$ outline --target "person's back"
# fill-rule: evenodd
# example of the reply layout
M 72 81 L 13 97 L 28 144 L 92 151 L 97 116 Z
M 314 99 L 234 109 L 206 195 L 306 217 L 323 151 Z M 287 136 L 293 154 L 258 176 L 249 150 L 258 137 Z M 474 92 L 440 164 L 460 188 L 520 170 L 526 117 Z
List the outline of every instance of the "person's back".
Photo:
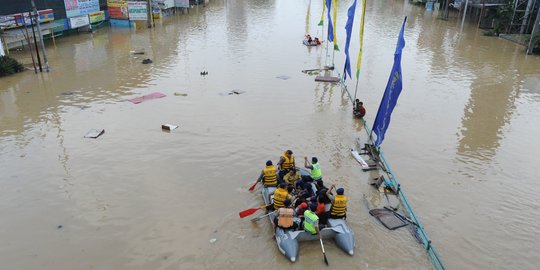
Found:
M 284 207 L 284 204 L 285 200 L 291 197 L 286 190 L 287 186 L 285 183 L 281 183 L 278 189 L 275 190 L 273 200 L 274 209 L 276 210 L 282 207 Z
M 264 185 L 268 187 L 273 187 L 277 186 L 278 181 L 277 180 L 277 170 L 271 161 L 267 161 L 266 166 L 263 170 L 262 176 L 263 182 Z
M 280 208 L 276 211 L 278 211 L 277 215 L 278 217 L 278 226 L 284 229 L 291 229 L 294 225 L 294 219 L 293 221 L 294 215 L 294 211 L 292 208 L 286 207 L 282 207 L 284 208 Z
M 319 229 L 318 220 L 319 220 L 318 216 L 313 212 L 315 212 L 317 207 L 315 204 L 311 204 L 309 209 L 304 212 L 304 221 L 303 225 L 305 231 L 310 233 L 314 235 L 318 233 Z
M 337 195 L 333 198 L 332 203 L 332 205 L 330 211 L 330 217 L 333 218 L 342 218 L 346 217 L 346 211 L 348 198 L 344 195 L 344 188 L 340 188 L 336 190 Z

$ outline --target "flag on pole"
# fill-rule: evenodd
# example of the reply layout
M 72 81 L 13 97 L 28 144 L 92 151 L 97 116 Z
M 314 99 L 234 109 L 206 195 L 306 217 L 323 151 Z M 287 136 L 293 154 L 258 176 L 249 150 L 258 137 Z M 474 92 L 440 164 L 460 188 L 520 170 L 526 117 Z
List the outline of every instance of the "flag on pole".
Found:
M 361 62 L 362 58 L 363 48 L 363 38 L 364 32 L 365 16 L 366 4 L 367 0 L 363 0 L 362 3 L 362 13 L 360 25 L 360 36 L 359 34 L 360 42 L 359 54 L 358 57 L 357 64 L 356 79 L 358 80 L 359 78 Z
M 332 0 L 326 0 L 326 6 L 328 13 L 327 12 L 328 20 L 328 42 L 333 42 L 334 40 L 334 33 L 332 21 L 330 11 L 331 13 L 331 6 Z
M 334 50 L 339 51 L 339 49 L 337 39 L 337 34 L 336 27 L 333 27 L 333 34 Z M 337 26 L 337 0 L 333 0 L 333 6 L 334 4 L 333 11 L 333 21 Z
M 324 24 L 324 17 L 325 9 L 326 5 L 325 7 L 325 1 L 327 0 L 323 0 L 323 8 L 320 21 L 319 20 L 318 26 L 323 26 Z
M 344 82 L 346 79 L 348 74 L 350 78 L 351 76 L 351 69 L 349 52 L 350 40 L 351 38 L 353 25 L 356 6 L 357 0 L 355 0 L 348 10 L 348 19 L 345 27 L 346 31 L 346 38 L 345 51 L 346 59 L 344 69 Z
M 394 56 L 394 62 L 390 76 L 382 99 L 376 116 L 372 130 L 377 136 L 377 140 L 373 143 L 377 146 L 381 145 L 390 122 L 391 114 L 396 104 L 402 89 L 401 57 L 402 51 L 405 45 L 404 34 L 404 28 L 407 17 L 405 17 L 399 35 L 395 53 Z

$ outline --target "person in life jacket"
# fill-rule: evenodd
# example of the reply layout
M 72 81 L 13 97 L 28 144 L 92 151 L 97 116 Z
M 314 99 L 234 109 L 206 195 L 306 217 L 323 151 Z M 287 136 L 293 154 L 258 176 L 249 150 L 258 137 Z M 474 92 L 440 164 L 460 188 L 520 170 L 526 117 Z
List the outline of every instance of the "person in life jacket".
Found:
M 293 230 L 297 228 L 298 226 L 299 225 L 294 222 L 294 217 L 295 213 L 294 209 L 291 208 L 291 200 L 287 198 L 284 202 L 284 207 L 280 208 L 276 211 L 276 216 L 274 219 L 274 230 L 275 232 L 276 225 L 281 228 L 285 230 Z
M 292 170 L 284 176 L 284 181 L 289 185 L 291 185 L 296 186 L 296 182 L 301 179 L 301 177 L 300 173 L 297 172 L 296 169 L 294 169 Z
M 312 203 L 311 205 L 310 203 L 309 209 L 305 210 L 304 214 L 304 218 L 303 227 L 305 231 L 310 233 L 313 235 L 319 234 L 319 238 L 320 238 L 319 223 L 319 217 L 315 214 L 316 208 L 317 210 L 317 205 Z
M 279 174 L 278 175 L 278 181 L 283 181 L 283 177 L 292 169 L 296 169 L 295 162 L 295 161 L 292 150 L 286 150 L 282 155 L 279 162 L 278 163 Z
M 275 166 L 273 165 L 271 160 L 266 161 L 266 166 L 262 171 L 257 181 L 258 182 L 262 181 L 265 187 L 275 187 L 278 185 L 277 174 L 277 170 Z
M 284 203 L 286 199 L 292 200 L 292 196 L 288 193 L 287 189 L 287 185 L 284 183 L 280 183 L 279 188 L 275 190 L 273 198 L 273 203 L 272 205 L 274 210 L 277 210 L 282 207 L 286 207 Z
M 335 188 L 335 185 L 332 185 L 330 189 L 327 191 L 326 195 L 332 200 L 332 204 L 330 210 L 321 215 L 321 224 L 326 224 L 328 219 L 328 218 L 337 219 L 346 219 L 346 215 L 347 205 L 348 200 L 344 193 L 344 189 L 339 187 L 336 191 L 337 195 L 335 196 L 331 195 L 331 190 Z
M 308 177 L 306 177 L 307 180 L 312 181 L 322 180 L 322 171 L 318 162 L 318 161 L 317 157 L 312 157 L 311 162 L 310 164 L 307 157 L 304 157 L 305 161 L 305 168 L 310 169 L 311 171 L 311 175 Z
M 364 106 L 363 107 L 363 102 L 361 102 L 358 98 L 357 100 L 356 98 L 354 107 L 353 112 L 354 115 L 363 118 L 365 116 L 366 112 L 366 110 Z

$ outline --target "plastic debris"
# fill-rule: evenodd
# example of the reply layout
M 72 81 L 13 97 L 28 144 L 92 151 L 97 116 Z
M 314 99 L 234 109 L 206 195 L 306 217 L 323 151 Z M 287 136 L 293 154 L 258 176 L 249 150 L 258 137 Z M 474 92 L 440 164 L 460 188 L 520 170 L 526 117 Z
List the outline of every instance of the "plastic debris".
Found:
M 166 95 L 162 93 L 158 92 L 155 92 L 144 96 L 131 99 L 129 99 L 129 101 L 135 104 L 141 103 L 142 102 L 146 100 L 148 100 L 160 98 L 165 97 Z
M 144 59 L 142 62 L 142 64 L 149 64 L 154 62 L 150 59 Z
M 175 92 L 174 95 L 177 96 L 188 96 L 188 94 L 186 93 Z
M 63 225 L 59 225 L 58 224 L 57 229 L 59 229 L 63 228 Z
M 215 238 L 213 238 L 208 241 L 213 244 L 214 243 L 218 240 Z
M 171 131 L 179 127 L 180 126 L 168 124 L 165 124 L 161 125 L 161 127 L 162 129 L 167 131 Z
M 291 78 L 290 76 L 285 75 L 282 75 L 275 77 L 282 80 L 287 80 Z
M 238 95 L 245 93 L 245 91 L 234 89 L 236 90 L 231 90 L 229 93 L 229 95 L 237 94 Z
M 92 129 L 87 132 L 87 134 L 83 137 L 88 138 L 94 138 L 94 139 L 99 137 L 100 136 L 104 134 L 105 130 L 103 129 Z

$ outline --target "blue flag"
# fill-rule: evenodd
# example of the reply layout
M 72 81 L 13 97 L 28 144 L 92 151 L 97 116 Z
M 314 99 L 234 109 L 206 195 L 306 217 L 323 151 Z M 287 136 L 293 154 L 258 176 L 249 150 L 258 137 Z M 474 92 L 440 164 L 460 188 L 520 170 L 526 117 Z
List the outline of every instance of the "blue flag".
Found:
M 382 141 L 384 140 L 384 136 L 390 122 L 391 114 L 396 104 L 402 89 L 401 57 L 402 51 L 405 45 L 404 34 L 404 28 L 407 17 L 405 17 L 399 35 L 396 50 L 394 56 L 394 64 L 382 99 L 374 123 L 372 130 L 377 135 L 377 139 L 374 144 L 377 146 L 381 145 Z
M 331 11 L 330 13 L 331 7 L 331 1 L 333 0 L 326 0 L 326 5 L 328 12 L 328 40 L 329 42 L 333 42 L 334 40 L 333 30 L 333 26 L 331 16 Z
M 349 53 L 349 48 L 353 25 L 354 18 L 356 6 L 357 1 L 355 0 L 351 6 L 348 10 L 348 19 L 345 27 L 347 36 L 346 38 L 346 42 L 345 49 L 346 59 L 344 69 L 344 81 L 345 81 L 347 77 L 347 73 L 351 78 L 351 69 Z

